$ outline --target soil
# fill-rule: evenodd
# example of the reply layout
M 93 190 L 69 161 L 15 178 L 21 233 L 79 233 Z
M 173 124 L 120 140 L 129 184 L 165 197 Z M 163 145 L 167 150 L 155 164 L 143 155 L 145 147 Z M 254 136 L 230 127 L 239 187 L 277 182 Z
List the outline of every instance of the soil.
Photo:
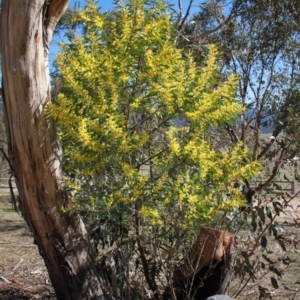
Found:
M 33 242 L 33 238 L 23 218 L 13 210 L 8 192 L 1 189 L 0 196 L 0 299 L 18 300 L 21 299 L 45 299 L 52 300 L 56 299 L 55 295 L 48 276 L 46 268 L 37 248 Z M 244 300 L 259 299 L 262 289 L 265 289 L 265 297 L 260 299 L 277 299 L 300 300 L 300 197 L 295 197 L 284 210 L 284 214 L 277 220 L 284 231 L 286 250 L 285 252 L 276 244 L 275 239 L 268 244 L 269 251 L 263 252 L 270 259 L 278 261 L 276 265 L 283 274 L 282 278 L 272 272 L 264 272 L 261 268 L 257 273 L 257 280 L 248 282 L 246 286 L 236 299 Z M 232 296 L 236 296 L 239 290 L 243 287 L 244 283 L 237 278 L 232 281 L 228 294 Z M 289 265 L 282 264 L 286 259 L 291 260 Z M 276 289 L 272 284 L 275 278 L 278 285 Z

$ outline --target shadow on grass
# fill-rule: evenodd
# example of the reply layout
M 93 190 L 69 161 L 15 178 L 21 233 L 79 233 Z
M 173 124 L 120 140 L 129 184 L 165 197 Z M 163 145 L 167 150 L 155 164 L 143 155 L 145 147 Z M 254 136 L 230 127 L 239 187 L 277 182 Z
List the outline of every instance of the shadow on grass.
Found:
M 0 231 L 2 232 L 7 231 L 5 232 L 10 231 L 14 231 L 24 229 L 24 230 L 28 230 L 27 226 L 23 224 L 10 224 L 10 222 L 7 222 L 7 225 L 0 225 Z M 12 221 L 11 223 L 13 223 Z
M 54 300 L 56 299 L 55 294 L 50 292 L 46 294 L 44 293 L 39 294 L 38 292 L 27 292 L 21 289 L 19 289 L 14 286 L 11 286 L 13 287 L 2 289 L 0 291 L 0 299 L 3 300 L 26 300 L 37 299 L 50 300 Z
M 7 289 L 5 290 L 1 290 L 0 293 L 0 299 L 5 300 L 16 300 L 18 299 L 23 300 L 32 299 L 32 296 L 34 295 L 27 294 L 22 291 L 17 290 L 13 289 Z

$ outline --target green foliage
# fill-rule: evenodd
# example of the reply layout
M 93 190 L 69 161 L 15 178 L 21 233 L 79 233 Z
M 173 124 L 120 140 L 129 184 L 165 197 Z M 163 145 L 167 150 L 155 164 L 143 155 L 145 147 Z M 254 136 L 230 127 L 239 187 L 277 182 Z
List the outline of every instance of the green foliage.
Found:
M 249 207 L 242 213 L 238 211 L 235 213 L 227 224 L 230 231 L 235 233 L 237 249 L 233 255 L 234 265 L 234 275 L 239 278 L 235 282 L 240 281 L 232 289 L 235 293 L 234 298 L 238 298 L 241 293 L 245 294 L 258 288 L 260 296 L 263 291 L 270 294 L 271 290 L 280 288 L 285 282 L 285 275 L 293 268 L 293 264 L 298 262 L 287 256 L 294 252 L 297 245 L 294 229 L 289 226 L 284 226 L 280 220 L 278 220 L 278 216 L 287 216 L 284 207 L 292 207 L 292 203 L 293 197 L 288 192 L 280 191 L 275 187 L 268 195 L 264 194 L 260 195 L 258 200 L 253 207 Z
M 253 176 L 258 169 L 257 161 L 249 162 L 249 152 L 239 142 L 225 149 L 211 143 L 209 137 L 212 130 L 234 120 L 235 116 L 242 111 L 235 97 L 237 77 L 233 75 L 225 82 L 217 83 L 217 51 L 215 46 L 210 46 L 204 68 L 197 67 L 190 53 L 177 49 L 175 28 L 163 2 L 157 1 L 136 0 L 120 2 L 111 14 L 100 13 L 95 2 L 89 1 L 86 9 L 77 15 L 77 23 L 82 24 L 82 34 L 71 38 L 68 44 L 63 45 L 57 61 L 63 87 L 56 101 L 49 106 L 49 113 L 57 122 L 64 153 L 64 170 L 68 178 L 65 183 L 73 192 L 72 206 L 67 209 L 93 213 L 98 219 L 107 218 L 125 226 L 137 241 L 157 239 L 166 251 L 162 256 L 174 253 L 172 259 L 178 260 L 179 250 L 200 225 L 209 224 L 218 211 L 226 211 L 243 203 L 241 194 L 234 183 Z M 226 200 L 225 194 L 230 190 L 231 198 Z M 149 267 L 156 261 L 148 258 Z

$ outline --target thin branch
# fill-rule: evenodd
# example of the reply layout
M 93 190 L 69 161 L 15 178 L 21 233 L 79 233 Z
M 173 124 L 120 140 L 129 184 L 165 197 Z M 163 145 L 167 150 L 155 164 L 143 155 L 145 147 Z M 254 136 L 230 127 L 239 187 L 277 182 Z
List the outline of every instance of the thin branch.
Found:
M 178 23 L 179 24 L 182 17 L 182 9 L 181 0 L 178 0 L 178 18 L 176 24 L 178 27 Z
M 275 139 L 271 139 L 267 144 L 261 151 L 256 158 L 258 160 L 260 160 L 268 151 L 274 143 L 276 140 L 276 138 L 279 134 L 281 130 L 277 128 L 273 131 L 272 135 L 274 138 Z
M 183 36 L 185 37 L 195 41 L 200 41 L 207 37 L 208 36 L 218 31 L 222 28 L 234 17 L 235 17 L 231 12 L 227 18 L 226 18 L 224 22 L 220 23 L 219 25 L 212 29 L 204 32 L 203 33 L 196 36 L 189 35 Z M 179 32 L 189 14 L 189 12 L 190 6 L 185 17 L 181 23 L 178 29 Z
M 190 0 L 189 3 L 188 7 L 186 11 L 185 15 L 181 21 L 179 18 L 180 25 L 179 23 L 178 30 L 180 32 L 190 13 L 190 10 L 192 6 L 193 2 L 193 0 Z M 180 19 L 182 15 L 181 3 L 181 0 L 178 1 L 178 2 L 180 6 Z
M 252 278 L 250 275 L 249 278 L 246 280 L 241 289 L 239 289 L 239 290 L 234 296 L 235 300 L 245 288 L 248 284 L 249 282 Z M 258 263 L 255 268 L 253 273 L 257 273 L 255 272 L 257 271 L 259 266 L 261 265 Z
M 139 212 L 136 204 L 135 212 L 136 216 L 135 217 L 136 233 L 136 237 L 137 241 L 138 249 L 140 256 L 143 268 L 145 278 L 151 290 L 155 293 L 157 289 L 156 282 L 151 279 L 149 274 L 150 274 L 148 266 L 148 263 L 145 255 L 144 248 L 141 242 L 140 235 L 141 237 L 141 229 Z
M 281 161 L 286 149 L 284 147 L 281 151 L 280 155 L 275 164 L 275 166 L 274 166 L 270 176 L 265 182 L 259 185 L 255 189 L 256 192 L 261 190 L 270 184 L 277 174 L 277 171 Z
M 20 215 L 21 215 L 16 202 L 16 199 L 14 194 L 11 180 L 14 175 L 11 175 L 8 182 L 9 183 L 9 187 L 11 195 L 11 196 L 13 203 L 14 210 Z
M 239 142 L 239 139 L 234 131 L 228 123 L 227 123 L 225 127 L 225 128 L 229 135 L 230 136 L 231 142 Z

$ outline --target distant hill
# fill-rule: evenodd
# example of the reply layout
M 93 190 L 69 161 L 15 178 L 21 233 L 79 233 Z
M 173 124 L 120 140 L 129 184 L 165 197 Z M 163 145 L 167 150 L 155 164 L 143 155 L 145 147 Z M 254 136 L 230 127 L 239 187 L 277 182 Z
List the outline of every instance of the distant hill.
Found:
M 272 133 L 275 129 L 276 125 L 275 124 L 275 120 L 277 116 L 278 115 L 266 112 L 262 112 L 262 116 L 260 129 L 261 133 L 265 134 L 268 133 Z M 248 120 L 255 120 L 257 113 L 258 112 L 254 109 L 253 109 L 251 110 L 250 110 L 245 113 L 245 118 Z
M 275 120 L 277 116 L 276 114 L 272 114 L 263 112 L 262 115 L 260 130 L 261 133 L 264 134 L 272 133 L 275 129 Z M 177 127 L 187 126 L 188 124 L 187 120 L 184 118 L 177 118 L 170 121 Z M 246 120 L 253 120 L 253 123 L 256 118 L 257 112 L 257 111 L 253 109 L 246 112 L 245 115 Z

